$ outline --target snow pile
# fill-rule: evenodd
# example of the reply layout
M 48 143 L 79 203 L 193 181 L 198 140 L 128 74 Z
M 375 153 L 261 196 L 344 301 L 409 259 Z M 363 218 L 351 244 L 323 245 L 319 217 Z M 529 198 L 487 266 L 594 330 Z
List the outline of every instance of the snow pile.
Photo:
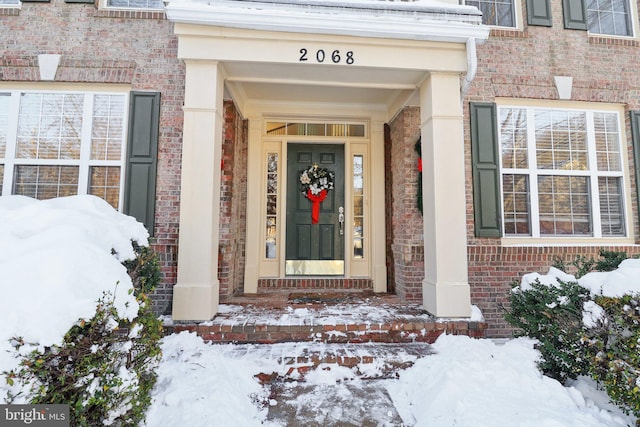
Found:
M 146 425 L 150 427 L 172 426 L 181 426 L 202 427 L 215 425 L 226 426 L 259 426 L 266 416 L 266 409 L 259 409 L 258 402 L 266 399 L 265 391 L 254 376 L 261 372 L 273 372 L 278 370 L 277 363 L 260 352 L 253 352 L 254 346 L 214 345 L 206 344 L 196 334 L 185 332 L 165 337 L 162 346 L 163 359 L 157 372 L 158 380 L 153 392 L 154 401 L 147 415 Z M 236 351 L 242 349 L 246 350 L 245 355 Z
M 617 411 L 612 413 L 603 409 L 576 389 L 563 387 L 559 382 L 541 374 L 536 365 L 539 354 L 534 348 L 535 340 L 523 338 L 509 341 L 500 346 L 489 340 L 475 340 L 465 337 L 443 335 L 433 346 L 436 354 L 418 360 L 414 366 L 401 374 L 398 382 L 389 382 L 388 389 L 400 414 L 407 425 L 424 426 L 458 426 L 462 427 L 525 426 L 537 427 L 542 426 L 586 427 L 591 426 L 626 426 L 631 420 Z
M 522 279 L 519 289 L 525 291 L 531 289 L 531 285 L 538 280 L 543 284 L 549 286 L 559 286 L 559 281 L 566 282 L 577 282 L 583 287 L 589 290 L 593 296 L 600 295 L 608 297 L 619 297 L 623 295 L 640 293 L 640 259 L 627 259 L 622 261 L 616 270 L 608 272 L 591 272 L 586 274 L 579 279 L 556 268 L 551 267 L 547 274 L 531 273 L 525 274 Z
M 245 426 L 288 425 L 281 419 L 268 420 L 266 402 L 273 406 L 286 404 L 299 420 L 314 420 L 311 410 L 317 411 L 318 420 L 330 419 L 331 412 L 341 413 L 339 420 L 357 423 L 358 407 L 366 408 L 368 415 L 380 421 L 379 426 L 390 416 L 385 396 L 391 396 L 395 409 L 406 426 L 460 427 L 531 426 L 593 427 L 597 426 L 620 427 L 634 424 L 635 420 L 608 403 L 606 395 L 586 379 L 581 379 L 570 387 L 564 387 L 557 381 L 542 375 L 537 368 L 539 353 L 534 348 L 535 340 L 523 338 L 508 341 L 502 346 L 490 340 L 471 339 L 463 336 L 441 336 L 433 346 L 435 353 L 418 359 L 407 353 L 394 356 L 415 364 L 400 373 L 399 379 L 363 380 L 356 377 L 353 372 L 366 370 L 366 364 L 360 364 L 354 369 L 324 364 L 293 382 L 285 382 L 278 394 L 290 396 L 287 402 L 269 396 L 270 388 L 259 384 L 255 374 L 272 372 L 282 375 L 292 368 L 282 359 L 317 352 L 333 352 L 337 345 L 318 343 L 288 343 L 269 345 L 231 345 L 207 344 L 193 333 L 182 332 L 164 338 L 162 347 L 163 357 L 158 373 L 158 381 L 153 391 L 154 401 L 148 413 L 146 425 L 152 427 L 231 425 Z M 349 408 L 356 412 L 350 414 L 344 412 Z
M 626 259 L 620 263 L 617 269 L 609 272 L 590 272 L 578 279 L 573 276 L 553 267 L 550 268 L 547 274 L 529 273 L 524 275 L 519 286 L 513 289 L 514 292 L 530 290 L 536 281 L 547 286 L 559 286 L 561 282 L 576 282 L 590 292 L 591 296 L 620 297 L 624 295 L 631 295 L 640 293 L 640 259 Z M 588 328 L 594 327 L 604 320 L 604 309 L 591 300 L 584 303 L 582 316 L 584 325 Z
M 39 201 L 23 196 L 0 196 L 0 287 L 2 294 L 0 301 L 0 311 L 3 315 L 0 324 L 0 371 L 13 369 L 17 362 L 7 351 L 11 337 L 23 337 L 27 343 L 34 343 L 42 347 L 61 343 L 64 335 L 78 319 L 90 319 L 95 312 L 96 303 L 106 290 L 115 295 L 115 306 L 120 316 L 131 320 L 136 317 L 139 307 L 133 295 L 128 292 L 133 289 L 131 280 L 121 262 L 136 257 L 131 242 L 148 245 L 148 233 L 141 223 L 116 211 L 106 201 L 93 196 L 77 196 Z M 6 397 L 3 380 L 0 384 L 0 402 Z

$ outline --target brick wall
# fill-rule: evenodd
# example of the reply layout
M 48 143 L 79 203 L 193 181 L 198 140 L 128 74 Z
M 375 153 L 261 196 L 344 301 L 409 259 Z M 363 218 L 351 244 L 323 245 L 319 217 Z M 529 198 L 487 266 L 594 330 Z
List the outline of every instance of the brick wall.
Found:
M 244 277 L 246 222 L 247 136 L 247 123 L 242 119 L 230 100 L 224 103 L 224 138 L 223 142 L 220 213 L 219 267 L 220 293 L 221 301 L 225 301 L 228 297 L 243 293 L 243 281 Z
M 561 0 L 552 0 L 553 27 L 528 27 L 522 32 L 493 30 L 490 38 L 485 44 L 478 46 L 478 71 L 463 104 L 465 113 L 465 139 L 467 219 L 469 274 L 472 303 L 479 306 L 489 324 L 487 337 L 509 337 L 513 331 L 502 318 L 512 283 L 528 272 L 546 273 L 556 258 L 571 262 L 577 256 L 597 257 L 599 247 L 589 246 L 555 247 L 503 247 L 498 239 L 478 239 L 474 237 L 470 136 L 469 129 L 469 101 L 494 101 L 496 97 L 504 97 L 558 100 L 553 76 L 573 76 L 572 101 L 620 103 L 630 110 L 640 108 L 640 75 L 637 71 L 640 44 L 634 40 L 611 39 L 590 36 L 584 31 L 564 30 Z M 629 147 L 629 169 L 627 177 L 632 186 L 633 222 L 638 236 L 637 205 L 632 151 Z M 630 254 L 640 253 L 636 246 L 607 246 L 608 250 L 624 251 Z M 625 130 L 630 146 L 631 138 L 629 119 L 627 114 Z
M 11 13 L 0 13 L 0 37 L 2 48 L 0 63 L 0 82 L 30 82 L 40 80 L 36 55 L 46 53 L 62 55 L 55 82 L 99 84 L 126 84 L 133 90 L 159 91 L 161 95 L 161 113 L 160 124 L 155 236 L 152 247 L 159 253 L 164 278 L 153 297 L 155 311 L 162 312 L 169 310 L 172 296 L 172 287 L 176 280 L 177 247 L 179 216 L 181 145 L 183 120 L 184 66 L 177 58 L 177 39 L 173 34 L 173 25 L 166 20 L 163 12 L 120 12 L 101 10 L 90 4 L 66 3 L 62 0 L 53 0 L 49 3 L 22 3 L 20 10 L 11 9 Z
M 418 174 L 417 164 L 418 156 L 414 146 L 420 135 L 420 110 L 416 106 L 404 109 L 389 125 L 389 138 L 385 145 L 386 169 L 386 184 L 388 211 L 390 218 L 386 221 L 389 228 L 387 239 L 387 258 L 392 264 L 390 271 L 392 275 L 390 279 L 399 297 L 405 301 L 422 303 L 422 281 L 424 277 L 424 254 L 422 217 L 417 208 L 416 199 Z

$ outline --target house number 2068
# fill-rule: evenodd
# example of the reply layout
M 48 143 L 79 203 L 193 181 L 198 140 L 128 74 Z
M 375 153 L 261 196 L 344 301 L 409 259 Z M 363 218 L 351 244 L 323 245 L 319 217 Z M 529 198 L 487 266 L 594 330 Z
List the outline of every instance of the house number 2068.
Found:
M 343 53 L 339 50 L 334 50 L 331 52 L 326 52 L 322 49 L 315 50 L 315 56 L 313 52 L 309 52 L 307 48 L 301 48 L 299 51 L 300 54 L 299 61 L 300 62 L 314 61 L 318 63 L 331 62 L 338 64 L 343 62 L 349 65 L 354 64 L 355 60 L 353 51 L 348 51 L 345 53 Z

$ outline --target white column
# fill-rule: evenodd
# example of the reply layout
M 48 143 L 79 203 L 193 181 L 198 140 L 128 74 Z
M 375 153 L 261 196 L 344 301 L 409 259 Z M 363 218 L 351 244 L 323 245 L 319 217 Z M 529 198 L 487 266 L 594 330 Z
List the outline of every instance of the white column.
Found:
M 421 128 L 423 171 L 423 208 L 425 276 L 423 283 L 423 303 L 426 310 L 438 317 L 469 317 L 471 312 L 467 259 L 465 184 L 463 121 L 463 113 L 460 101 L 460 80 L 458 74 L 432 73 L 420 88 L 421 110 Z
M 183 141 L 182 154 L 181 196 L 177 283 L 173 292 L 173 320 L 208 321 L 217 313 L 219 300 L 218 255 L 219 224 L 222 132 L 224 119 L 223 115 L 223 91 L 224 79 L 220 65 L 215 61 L 185 61 L 186 67 Z

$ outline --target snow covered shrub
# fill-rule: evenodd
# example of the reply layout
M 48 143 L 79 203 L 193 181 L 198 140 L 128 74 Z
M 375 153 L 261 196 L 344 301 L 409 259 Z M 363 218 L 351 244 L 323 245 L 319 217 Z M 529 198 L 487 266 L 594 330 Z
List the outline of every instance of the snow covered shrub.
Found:
M 510 296 L 511 310 L 505 313 L 505 320 L 519 329 L 518 334 L 535 338 L 540 342 L 538 348 L 543 358 L 539 363 L 540 369 L 547 375 L 563 382 L 569 378 L 575 379 L 576 377 L 587 373 L 588 362 L 584 357 L 584 340 L 587 331 L 582 322 L 582 312 L 584 304 L 589 298 L 589 291 L 575 282 L 558 281 L 557 285 L 550 286 L 537 280 L 524 290 L 517 286 L 513 288 Z
M 88 320 L 80 320 L 67 332 L 61 345 L 55 345 L 21 356 L 20 367 L 5 374 L 9 383 L 20 383 L 28 401 L 33 404 L 70 404 L 72 426 L 123 425 L 138 425 L 144 420 L 146 411 L 151 402 L 150 392 L 156 381 L 155 369 L 160 359 L 159 341 L 163 334 L 161 322 L 154 315 L 147 293 L 151 291 L 160 277 L 156 256 L 151 250 L 145 247 L 135 246 L 137 258 L 125 263 L 134 285 L 132 291 L 140 306 L 137 317 L 131 320 L 120 317 L 115 305 L 114 293 L 105 292 L 98 302 L 94 316 Z M 19 396 L 9 396 L 11 401 Z
M 589 371 L 593 378 L 603 384 L 612 400 L 637 417 L 640 417 L 640 294 L 634 294 L 615 298 L 607 297 L 595 297 L 595 303 L 603 309 L 603 319 L 601 323 L 605 330 L 598 336 L 599 340 L 590 341 L 592 357 Z
M 640 260 L 625 260 L 627 254 L 600 250 L 601 260 L 578 259 L 572 264 L 579 279 L 553 267 L 546 276 L 533 273 L 524 276 L 521 284 L 515 284 L 510 296 L 511 309 L 505 313 L 505 319 L 519 330 L 518 334 L 536 338 L 539 342 L 538 348 L 542 356 L 539 367 L 547 375 L 562 381 L 582 375 L 590 375 L 605 388 L 611 400 L 627 412 L 640 418 Z

